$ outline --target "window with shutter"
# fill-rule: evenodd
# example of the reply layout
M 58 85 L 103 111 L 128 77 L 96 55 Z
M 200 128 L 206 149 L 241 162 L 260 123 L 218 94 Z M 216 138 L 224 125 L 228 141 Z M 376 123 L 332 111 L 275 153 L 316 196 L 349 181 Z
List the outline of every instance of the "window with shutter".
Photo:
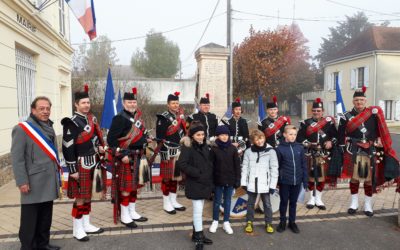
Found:
M 356 80 L 356 73 L 357 69 L 352 69 L 351 72 L 351 76 L 350 85 L 351 89 L 355 89 L 357 87 Z
M 364 86 L 367 87 L 369 86 L 369 67 L 364 67 Z
M 384 112 L 386 121 L 387 120 L 392 120 L 392 109 L 393 101 L 391 100 L 386 100 L 385 103 L 385 107 Z
M 340 89 L 342 89 L 342 82 L 343 76 L 342 71 L 339 72 L 338 81 Z
M 357 88 L 362 88 L 364 85 L 364 75 L 365 71 L 364 69 L 366 68 L 362 67 L 359 67 L 361 68 L 357 68 L 357 81 L 356 79 L 357 84 Z
M 333 77 L 332 90 L 336 90 L 336 87 L 339 81 L 339 72 L 334 72 L 333 75 Z
M 16 56 L 16 73 L 17 87 L 18 109 L 18 116 L 20 121 L 23 121 L 27 119 L 30 113 L 30 105 L 33 100 L 35 87 L 35 79 L 36 67 L 33 55 L 23 50 L 17 49 L 15 50 Z
M 394 120 L 399 121 L 400 119 L 400 102 L 399 100 L 395 102 L 395 111 Z

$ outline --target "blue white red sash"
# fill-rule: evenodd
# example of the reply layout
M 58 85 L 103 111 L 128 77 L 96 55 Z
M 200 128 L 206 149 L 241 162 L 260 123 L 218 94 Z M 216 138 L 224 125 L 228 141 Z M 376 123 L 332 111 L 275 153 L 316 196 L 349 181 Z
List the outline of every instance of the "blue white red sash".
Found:
M 58 165 L 58 167 L 61 167 L 59 159 L 57 150 L 53 142 L 46 138 L 42 132 L 30 122 L 22 122 L 18 124 L 35 143 L 46 153 L 46 155 Z

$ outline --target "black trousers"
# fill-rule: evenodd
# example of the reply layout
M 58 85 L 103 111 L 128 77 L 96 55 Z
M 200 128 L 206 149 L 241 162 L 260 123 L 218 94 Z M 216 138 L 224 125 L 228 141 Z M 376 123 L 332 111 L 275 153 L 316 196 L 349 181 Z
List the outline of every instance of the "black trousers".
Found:
M 35 248 L 43 247 L 49 244 L 51 223 L 52 222 L 53 206 L 53 201 L 40 203 L 30 204 L 21 204 L 21 219 L 20 224 L 19 237 L 21 244 L 21 250 L 31 250 Z
M 284 222 L 288 221 L 286 216 L 288 204 L 289 204 L 289 223 L 294 223 L 296 219 L 296 215 L 297 201 L 300 191 L 301 187 L 301 184 L 294 185 L 280 184 L 279 183 L 280 204 L 279 208 L 280 212 L 280 222 Z

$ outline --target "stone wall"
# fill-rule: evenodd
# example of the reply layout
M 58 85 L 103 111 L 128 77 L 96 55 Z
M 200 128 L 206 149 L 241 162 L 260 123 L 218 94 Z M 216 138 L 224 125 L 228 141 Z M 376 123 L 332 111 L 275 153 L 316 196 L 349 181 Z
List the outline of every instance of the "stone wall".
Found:
M 1 186 L 7 183 L 13 179 L 14 177 L 11 164 L 11 156 L 10 154 L 7 154 L 0 156 L 0 186 Z

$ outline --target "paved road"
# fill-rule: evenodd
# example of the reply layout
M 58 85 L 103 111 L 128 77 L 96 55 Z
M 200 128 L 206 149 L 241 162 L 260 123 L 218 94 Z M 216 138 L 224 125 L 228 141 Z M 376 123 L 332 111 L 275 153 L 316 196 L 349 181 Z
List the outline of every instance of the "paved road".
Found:
M 257 226 L 254 235 L 247 235 L 242 231 L 244 227 L 234 227 L 235 235 L 226 235 L 220 227 L 217 233 L 210 236 L 214 241 L 214 245 L 205 247 L 208 249 L 267 249 L 294 249 L 298 250 L 315 249 L 383 249 L 387 250 L 394 249 L 399 249 L 400 241 L 400 230 L 397 226 L 397 216 L 380 217 L 353 219 L 319 222 L 310 222 L 298 223 L 301 230 L 300 234 L 296 235 L 289 231 L 267 235 L 263 230 L 263 226 Z M 54 240 L 53 243 L 57 244 L 66 250 L 87 249 L 153 249 L 193 249 L 193 244 L 189 238 L 191 231 L 182 231 L 130 234 L 126 235 L 99 237 L 92 237 L 88 243 L 81 243 L 72 239 Z M 0 243 L 0 249 L 6 249 L 15 250 L 19 248 L 19 243 L 15 242 L 13 243 Z

